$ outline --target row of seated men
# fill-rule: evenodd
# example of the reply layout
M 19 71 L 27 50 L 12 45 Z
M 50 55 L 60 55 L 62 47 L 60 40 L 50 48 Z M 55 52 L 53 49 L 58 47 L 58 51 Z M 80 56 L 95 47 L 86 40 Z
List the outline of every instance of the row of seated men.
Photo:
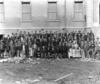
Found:
M 94 49 L 95 44 L 94 39 L 94 34 L 91 32 L 86 33 L 86 34 L 80 31 L 67 32 L 61 33 L 63 32 L 52 32 L 52 31 L 43 33 L 40 31 L 39 30 L 38 34 L 36 30 L 35 33 L 29 33 L 31 32 L 26 33 L 24 30 L 24 32 L 16 33 L 12 33 L 12 35 L 10 36 L 8 35 L 7 37 L 3 37 L 1 40 L 0 45 L 0 56 L 3 57 L 5 55 L 7 55 L 11 57 L 20 56 L 24 56 L 28 58 L 28 57 L 45 58 L 58 58 L 56 57 L 63 58 L 67 58 L 69 57 L 69 53 L 71 48 L 83 50 L 85 54 L 84 54 L 86 58 L 87 56 L 87 51 L 90 49 Z

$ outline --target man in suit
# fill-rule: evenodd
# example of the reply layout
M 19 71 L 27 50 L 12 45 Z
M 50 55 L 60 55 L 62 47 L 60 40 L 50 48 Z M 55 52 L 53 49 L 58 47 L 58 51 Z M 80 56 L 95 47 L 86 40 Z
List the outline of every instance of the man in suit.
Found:
M 25 53 L 27 59 L 29 56 L 29 46 L 27 41 L 25 47 Z

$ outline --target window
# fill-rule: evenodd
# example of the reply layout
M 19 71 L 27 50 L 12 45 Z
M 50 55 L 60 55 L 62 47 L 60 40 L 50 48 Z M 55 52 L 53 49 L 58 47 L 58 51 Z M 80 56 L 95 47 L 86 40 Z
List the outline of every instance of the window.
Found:
M 75 1 L 74 4 L 74 19 L 80 21 L 84 19 L 83 8 L 83 1 Z
M 4 2 L 0 2 L 0 22 L 4 22 Z
M 31 7 L 30 2 L 22 2 L 22 20 L 24 21 L 31 20 Z
M 57 20 L 57 2 L 48 2 L 48 20 Z

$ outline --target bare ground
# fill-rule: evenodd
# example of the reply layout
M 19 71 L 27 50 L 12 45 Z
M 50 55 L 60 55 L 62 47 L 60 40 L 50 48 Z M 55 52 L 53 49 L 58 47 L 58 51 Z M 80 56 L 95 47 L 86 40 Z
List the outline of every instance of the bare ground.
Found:
M 0 63 L 0 84 L 36 84 L 34 83 L 39 84 L 54 84 L 52 83 L 56 84 L 100 84 L 100 62 L 83 62 L 78 59 L 79 60 L 71 59 L 70 60 L 66 59 L 59 60 L 53 59 L 55 60 L 51 59 L 40 59 L 40 64 L 23 63 L 17 63 L 19 64 L 11 63 Z M 29 80 L 40 79 L 41 79 L 41 81 L 33 83 L 29 82 L 20 83 L 20 81 L 25 80 L 29 79 L 27 80 L 31 79 Z M 58 81 L 55 83 L 54 80 L 60 77 L 64 76 L 68 74 L 69 74 L 72 73 L 72 75 L 70 75 L 70 76 Z M 46 81 L 45 83 L 42 81 Z

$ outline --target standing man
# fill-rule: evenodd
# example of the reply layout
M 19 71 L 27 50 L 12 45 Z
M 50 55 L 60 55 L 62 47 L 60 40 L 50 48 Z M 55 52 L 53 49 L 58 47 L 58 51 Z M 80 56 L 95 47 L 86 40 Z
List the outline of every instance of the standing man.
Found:
M 68 58 L 69 47 L 67 41 L 66 44 L 66 58 Z
M 25 47 L 25 53 L 27 59 L 29 56 L 29 46 L 27 41 Z
M 99 37 L 96 39 L 95 46 L 94 58 L 99 59 L 100 59 L 100 41 Z

